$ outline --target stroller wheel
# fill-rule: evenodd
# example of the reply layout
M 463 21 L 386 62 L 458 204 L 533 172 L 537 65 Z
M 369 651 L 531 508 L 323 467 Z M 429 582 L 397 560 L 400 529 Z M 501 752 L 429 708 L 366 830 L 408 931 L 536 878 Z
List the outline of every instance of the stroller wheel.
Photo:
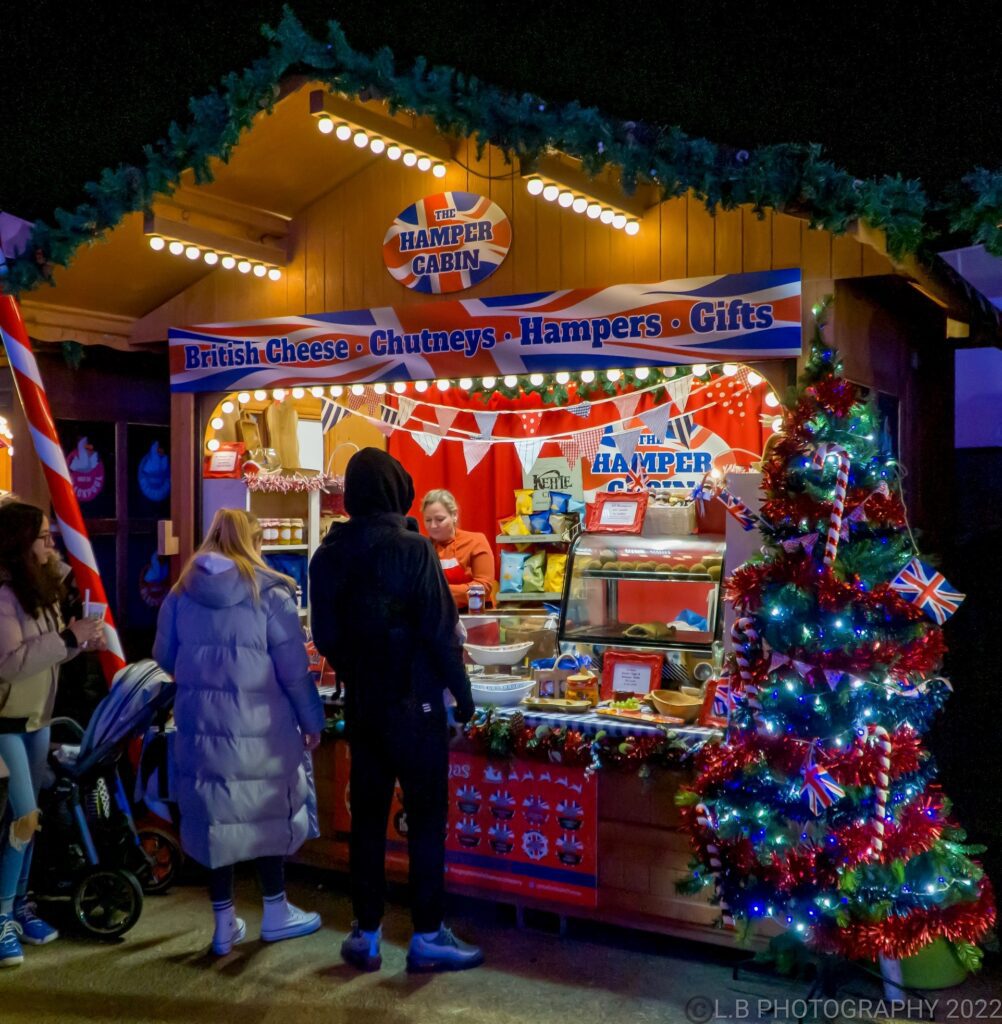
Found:
M 135 925 L 141 913 L 143 898 L 141 887 L 133 874 L 123 869 L 109 869 L 95 868 L 85 874 L 77 884 L 72 900 L 73 913 L 76 920 L 89 934 L 102 939 L 114 939 L 124 934 Z
M 174 883 L 183 862 L 183 853 L 175 836 L 164 830 L 157 828 L 139 828 L 138 835 L 141 846 L 149 861 L 149 870 L 142 873 L 141 884 L 145 894 L 163 894 Z

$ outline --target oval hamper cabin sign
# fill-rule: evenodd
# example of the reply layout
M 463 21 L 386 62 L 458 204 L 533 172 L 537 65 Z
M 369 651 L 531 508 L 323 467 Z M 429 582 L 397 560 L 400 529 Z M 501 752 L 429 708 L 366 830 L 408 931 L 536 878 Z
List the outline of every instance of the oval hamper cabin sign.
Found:
M 505 259 L 512 242 L 512 227 L 503 210 L 488 198 L 468 192 L 443 192 L 421 199 L 404 210 L 395 220 L 385 237 L 383 247 L 384 260 L 391 275 L 407 287 L 423 293 L 435 294 L 459 291 L 474 286 L 492 274 Z

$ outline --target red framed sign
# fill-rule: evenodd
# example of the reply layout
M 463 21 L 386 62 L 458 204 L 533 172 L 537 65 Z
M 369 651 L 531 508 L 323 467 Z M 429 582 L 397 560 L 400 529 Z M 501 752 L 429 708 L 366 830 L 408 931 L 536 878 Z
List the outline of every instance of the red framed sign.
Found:
M 594 502 L 587 506 L 586 521 L 586 531 L 590 533 L 608 533 L 641 534 L 648 506 L 648 494 L 645 492 L 631 493 L 599 492 Z
M 602 684 L 601 691 L 602 699 L 622 700 L 632 696 L 641 697 L 646 696 L 651 690 L 659 688 L 663 663 L 663 654 L 654 652 L 607 650 L 603 656 L 602 665 Z

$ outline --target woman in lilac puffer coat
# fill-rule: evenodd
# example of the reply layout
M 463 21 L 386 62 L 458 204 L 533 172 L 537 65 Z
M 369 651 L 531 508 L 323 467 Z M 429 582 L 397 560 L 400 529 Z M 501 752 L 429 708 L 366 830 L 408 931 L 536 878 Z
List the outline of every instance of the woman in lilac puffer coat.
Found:
M 204 542 L 161 607 L 153 657 L 176 678 L 176 773 L 182 845 L 187 854 L 210 869 L 210 892 L 217 921 L 212 948 L 222 956 L 247 933 L 244 922 L 235 916 L 233 904 L 233 864 L 255 859 L 265 897 L 261 938 L 270 942 L 307 934 L 320 928 L 320 915 L 303 912 L 285 900 L 282 858 L 297 851 L 308 835 L 307 786 L 303 751 L 317 746 L 324 723 L 322 702 L 311 678 L 291 580 L 271 570 L 256 551 L 250 521 L 243 511 L 218 510 Z

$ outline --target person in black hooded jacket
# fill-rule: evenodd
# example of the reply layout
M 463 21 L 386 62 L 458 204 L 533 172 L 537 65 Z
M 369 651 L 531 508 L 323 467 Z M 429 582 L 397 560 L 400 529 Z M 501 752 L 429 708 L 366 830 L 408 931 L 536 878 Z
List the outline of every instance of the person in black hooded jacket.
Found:
M 347 962 L 367 970 L 378 970 L 385 885 L 385 837 L 395 782 L 399 778 L 406 812 L 414 934 L 406 960 L 410 970 L 461 970 L 482 963 L 481 951 L 458 940 L 443 923 L 445 848 L 448 802 L 448 723 L 443 690 L 448 689 L 456 700 L 455 718 L 466 723 L 475 710 L 462 657 L 457 612 L 434 548 L 406 515 L 414 499 L 413 481 L 402 465 L 382 450 L 367 447 L 350 458 L 345 474 L 345 503 L 350 520 L 333 526 L 311 561 L 309 575 L 312 636 L 319 652 L 329 661 L 345 691 L 345 721 L 351 752 L 351 805 L 350 874 L 355 922 L 340 951 Z

